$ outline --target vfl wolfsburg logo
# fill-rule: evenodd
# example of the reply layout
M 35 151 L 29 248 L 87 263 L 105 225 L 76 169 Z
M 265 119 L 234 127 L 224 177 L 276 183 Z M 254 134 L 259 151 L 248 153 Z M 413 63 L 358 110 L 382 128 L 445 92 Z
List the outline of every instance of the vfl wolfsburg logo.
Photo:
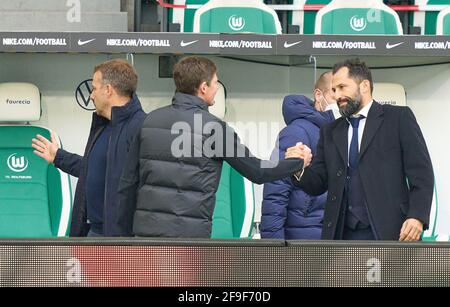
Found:
M 23 156 L 19 157 L 15 157 L 17 153 L 13 153 L 15 154 L 10 155 L 7 160 L 7 164 L 10 170 L 17 173 L 22 172 L 26 170 L 28 166 L 28 160 Z
M 229 18 L 228 23 L 230 28 L 235 31 L 239 31 L 243 29 L 245 26 L 245 20 L 243 17 L 239 17 L 235 15 L 234 15 Z
M 360 18 L 356 15 L 350 19 L 350 25 L 353 30 L 358 32 L 362 31 L 366 28 L 367 24 L 366 20 L 364 17 Z

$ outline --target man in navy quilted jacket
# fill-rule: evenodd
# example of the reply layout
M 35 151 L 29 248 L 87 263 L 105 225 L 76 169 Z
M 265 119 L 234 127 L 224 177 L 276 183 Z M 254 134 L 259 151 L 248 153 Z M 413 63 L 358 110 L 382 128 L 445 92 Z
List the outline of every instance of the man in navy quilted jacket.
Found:
M 318 196 L 310 196 L 299 188 L 294 186 L 290 178 L 284 178 L 264 185 L 264 196 L 262 205 L 261 238 L 294 239 L 320 239 L 326 194 Z M 334 120 L 333 109 L 338 110 L 331 88 L 331 71 L 321 75 L 316 83 L 314 93 L 314 102 L 303 95 L 289 95 L 284 98 L 282 110 L 286 126 L 280 133 L 278 139 L 278 147 L 273 152 L 272 157 L 278 154 L 280 159 L 284 159 L 286 149 L 300 142 L 310 147 L 314 156 L 319 137 L 320 128 L 325 124 Z
M 90 132 L 84 154 L 83 156 L 65 151 L 59 147 L 54 135 L 48 140 L 39 134 L 32 141 L 35 154 L 52 163 L 58 168 L 71 175 L 78 178 L 73 207 L 70 233 L 70 237 L 111 237 L 120 235 L 117 223 L 117 212 L 118 200 L 117 193 L 119 181 L 130 147 L 142 124 L 146 115 L 136 94 L 138 75 L 134 68 L 125 60 L 115 59 L 97 65 L 94 69 L 91 98 L 94 102 L 97 111 L 93 113 Z

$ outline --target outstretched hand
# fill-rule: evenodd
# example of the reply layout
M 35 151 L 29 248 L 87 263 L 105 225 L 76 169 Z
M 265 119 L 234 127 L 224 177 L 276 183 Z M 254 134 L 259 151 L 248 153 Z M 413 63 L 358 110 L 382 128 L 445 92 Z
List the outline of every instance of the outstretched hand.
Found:
M 44 159 L 49 163 L 53 163 L 56 156 L 57 151 L 59 148 L 59 146 L 55 135 L 54 132 L 51 132 L 51 141 L 50 141 L 46 138 L 38 134 L 38 135 L 35 136 L 37 137 L 32 139 L 32 147 L 35 149 L 33 153 Z

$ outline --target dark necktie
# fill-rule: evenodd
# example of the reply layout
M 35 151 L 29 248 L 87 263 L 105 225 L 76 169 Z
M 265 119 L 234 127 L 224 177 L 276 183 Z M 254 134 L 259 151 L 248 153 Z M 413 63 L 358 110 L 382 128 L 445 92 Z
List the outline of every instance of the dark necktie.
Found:
M 359 147 L 358 144 L 358 131 L 360 120 L 364 118 L 364 116 L 358 116 L 360 117 L 349 118 L 350 123 L 352 127 L 353 132 L 352 133 L 352 137 L 349 152 L 349 164 L 350 168 L 355 169 L 357 168 L 358 164 Z

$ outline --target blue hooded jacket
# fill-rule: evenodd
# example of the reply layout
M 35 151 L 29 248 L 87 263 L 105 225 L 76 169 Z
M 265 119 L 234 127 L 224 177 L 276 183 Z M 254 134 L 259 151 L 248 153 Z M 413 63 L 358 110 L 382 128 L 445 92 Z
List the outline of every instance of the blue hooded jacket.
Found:
M 323 214 L 326 200 L 326 193 L 319 196 L 311 196 L 293 185 L 290 178 L 284 178 L 264 185 L 261 225 L 261 238 L 296 239 L 305 239 L 318 240 L 321 236 Z M 277 147 L 272 154 L 273 159 L 278 153 L 280 160 L 284 158 L 286 150 L 300 142 L 307 145 L 312 151 L 314 157 L 322 126 L 333 121 L 334 117 L 331 111 L 319 112 L 313 106 L 313 101 L 302 95 L 289 95 L 284 98 L 282 110 L 284 119 L 287 126 L 279 134 Z

